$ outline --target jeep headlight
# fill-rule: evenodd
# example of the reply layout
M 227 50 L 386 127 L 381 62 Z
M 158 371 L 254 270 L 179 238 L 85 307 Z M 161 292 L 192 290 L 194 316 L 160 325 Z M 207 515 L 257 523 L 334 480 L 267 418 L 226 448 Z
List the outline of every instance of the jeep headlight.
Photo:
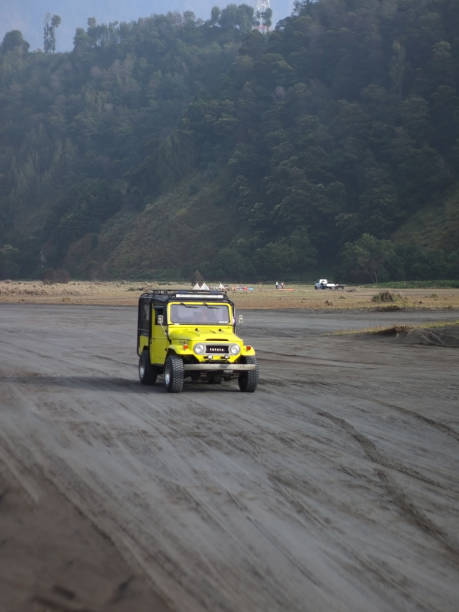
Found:
M 194 353 L 198 355 L 201 355 L 205 353 L 206 351 L 206 346 L 202 343 L 196 343 L 193 348 Z
M 233 356 L 238 355 L 240 352 L 240 346 L 237 344 L 231 344 L 229 348 L 229 353 Z

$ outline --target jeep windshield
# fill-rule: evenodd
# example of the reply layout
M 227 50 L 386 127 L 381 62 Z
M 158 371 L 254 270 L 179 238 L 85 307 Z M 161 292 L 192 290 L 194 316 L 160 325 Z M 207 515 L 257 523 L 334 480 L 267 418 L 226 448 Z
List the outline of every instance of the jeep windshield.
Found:
M 228 305 L 224 304 L 208 304 L 182 303 L 184 302 L 171 304 L 170 309 L 170 323 L 177 324 L 226 325 L 230 324 L 230 317 Z

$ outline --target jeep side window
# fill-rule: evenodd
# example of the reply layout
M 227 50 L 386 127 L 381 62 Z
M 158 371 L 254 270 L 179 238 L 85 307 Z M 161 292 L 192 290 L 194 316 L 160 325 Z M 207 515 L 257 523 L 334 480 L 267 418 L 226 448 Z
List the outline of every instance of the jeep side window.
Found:
M 158 307 L 156 308 L 155 309 L 155 322 L 158 326 L 158 323 L 159 325 L 158 318 L 161 314 L 163 317 L 163 322 L 164 320 L 165 309 L 162 307 Z
M 150 311 L 150 305 L 148 301 L 144 301 L 141 306 L 140 311 L 140 331 L 142 335 L 149 335 Z

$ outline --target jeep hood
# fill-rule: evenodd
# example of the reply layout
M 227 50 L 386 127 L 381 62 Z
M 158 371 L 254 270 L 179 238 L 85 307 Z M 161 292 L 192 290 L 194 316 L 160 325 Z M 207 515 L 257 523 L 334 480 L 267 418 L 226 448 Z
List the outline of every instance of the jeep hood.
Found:
M 170 327 L 168 334 L 172 343 L 180 342 L 227 342 L 242 343 L 242 340 L 234 332 L 231 326 L 222 326 L 217 329 L 213 327 L 209 328 L 205 326 L 187 325 L 182 325 L 179 327 Z

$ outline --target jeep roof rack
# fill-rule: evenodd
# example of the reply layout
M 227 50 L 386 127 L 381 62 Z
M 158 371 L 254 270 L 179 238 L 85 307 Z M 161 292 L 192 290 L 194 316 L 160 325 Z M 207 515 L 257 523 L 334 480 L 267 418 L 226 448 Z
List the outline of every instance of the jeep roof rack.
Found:
M 155 299 L 166 302 L 171 299 L 197 299 L 201 300 L 204 298 L 207 300 L 227 300 L 228 298 L 225 291 L 201 290 L 173 289 L 152 289 L 143 293 L 140 297 L 140 299 Z

